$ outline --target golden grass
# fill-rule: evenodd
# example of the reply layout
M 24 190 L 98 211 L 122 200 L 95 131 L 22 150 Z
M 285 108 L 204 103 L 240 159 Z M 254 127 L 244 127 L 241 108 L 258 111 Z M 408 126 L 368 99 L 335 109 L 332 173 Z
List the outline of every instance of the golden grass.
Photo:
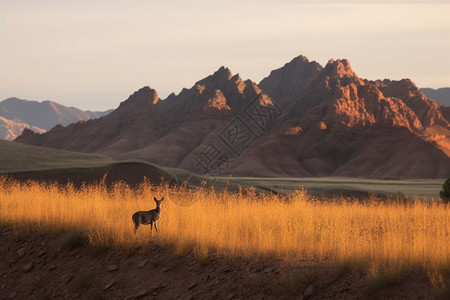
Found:
M 285 197 L 273 195 L 257 195 L 251 190 L 235 193 L 202 188 L 192 190 L 145 184 L 135 191 L 123 184 L 118 184 L 108 190 L 104 185 L 88 186 L 77 190 L 70 186 L 62 188 L 55 185 L 46 185 L 32 182 L 25 184 L 3 180 L 0 183 L 0 222 L 20 228 L 39 227 L 52 230 L 73 229 L 86 231 L 93 245 L 112 245 L 130 247 L 146 244 L 152 237 L 155 241 L 174 245 L 177 252 L 193 251 L 201 259 L 211 250 L 227 255 L 269 256 L 287 259 L 308 259 L 331 260 L 338 262 L 352 261 L 365 262 L 372 266 L 392 266 L 398 269 L 413 267 L 422 267 L 428 270 L 450 270 L 450 207 L 437 203 L 415 201 L 405 204 L 398 201 L 388 202 L 373 197 L 365 202 L 338 200 L 321 202 L 300 191 Z M 158 198 L 166 196 L 162 206 L 161 218 L 158 223 L 159 234 L 150 235 L 150 226 L 142 226 L 135 236 L 131 216 L 135 211 L 155 208 L 154 195 Z

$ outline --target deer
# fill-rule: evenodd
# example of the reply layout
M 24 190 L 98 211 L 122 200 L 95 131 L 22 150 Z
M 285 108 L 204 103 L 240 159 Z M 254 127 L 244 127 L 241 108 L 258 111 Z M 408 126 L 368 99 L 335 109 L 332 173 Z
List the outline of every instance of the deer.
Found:
M 136 233 L 140 225 L 151 225 L 151 233 L 153 228 L 153 223 L 155 226 L 156 232 L 158 232 L 157 226 L 156 225 L 156 221 L 160 218 L 161 208 L 161 203 L 164 199 L 164 197 L 163 196 L 161 200 L 159 200 L 155 197 L 154 196 L 154 200 L 156 203 L 156 208 L 148 211 L 138 211 L 133 214 L 132 217 L 133 222 L 135 226 L 135 233 Z

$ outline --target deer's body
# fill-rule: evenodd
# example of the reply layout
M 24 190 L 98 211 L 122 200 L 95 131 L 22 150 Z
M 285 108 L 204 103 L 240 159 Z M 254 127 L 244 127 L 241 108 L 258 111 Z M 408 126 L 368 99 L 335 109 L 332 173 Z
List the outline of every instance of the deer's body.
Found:
M 157 207 L 154 209 L 147 211 L 140 211 L 136 212 L 132 215 L 132 219 L 135 226 L 135 232 L 136 232 L 140 225 L 150 225 L 151 227 L 151 232 L 153 228 L 153 223 L 155 226 L 156 232 L 157 230 L 156 221 L 160 218 L 161 208 L 160 206 L 162 201 L 164 200 L 164 196 L 161 200 L 157 200 L 155 197 L 154 200 L 156 203 Z

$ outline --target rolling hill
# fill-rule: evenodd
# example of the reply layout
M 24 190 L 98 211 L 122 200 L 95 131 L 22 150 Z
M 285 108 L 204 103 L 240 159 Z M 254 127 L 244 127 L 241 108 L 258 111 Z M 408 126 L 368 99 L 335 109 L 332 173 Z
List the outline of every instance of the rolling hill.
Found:
M 42 147 L 26 145 L 20 143 L 0 140 L 0 174 L 9 178 L 20 180 L 34 180 L 48 182 L 54 182 L 64 184 L 71 181 L 76 187 L 84 183 L 92 183 L 104 181 L 108 185 L 114 182 L 121 181 L 133 185 L 140 184 L 145 178 L 153 183 L 159 183 L 163 177 L 168 181 L 176 175 L 180 178 L 187 177 L 192 178 L 191 183 L 200 184 L 200 179 L 186 171 L 160 167 L 150 163 L 135 161 L 115 161 L 110 158 L 103 155 L 81 153 Z
M 34 171 L 58 168 L 83 167 L 88 167 L 105 165 L 113 162 L 113 160 L 105 156 L 96 154 L 90 154 L 73 152 L 49 148 L 26 145 L 15 142 L 0 140 L 0 173 L 11 172 Z

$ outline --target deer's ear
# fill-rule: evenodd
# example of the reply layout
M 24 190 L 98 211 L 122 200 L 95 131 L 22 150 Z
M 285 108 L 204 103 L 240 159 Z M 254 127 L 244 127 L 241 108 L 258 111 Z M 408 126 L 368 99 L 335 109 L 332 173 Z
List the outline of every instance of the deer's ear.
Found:
M 155 202 L 157 200 L 155 196 L 154 198 Z
M 159 201 L 163 201 L 164 199 L 164 197 L 161 197 L 163 198 Z

